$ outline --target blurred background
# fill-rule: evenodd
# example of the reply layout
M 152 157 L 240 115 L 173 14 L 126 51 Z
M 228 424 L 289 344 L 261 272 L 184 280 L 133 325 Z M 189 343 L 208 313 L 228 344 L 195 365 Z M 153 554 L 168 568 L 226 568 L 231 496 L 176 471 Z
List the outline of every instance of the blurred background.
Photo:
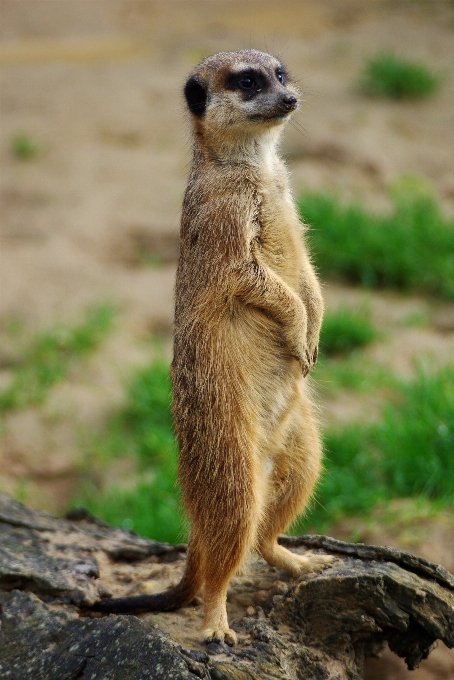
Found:
M 1 198 L 0 404 L 1 416 L 0 489 L 35 508 L 61 513 L 80 504 L 108 521 L 161 540 L 178 541 L 187 536 L 174 483 L 177 452 L 172 433 L 168 376 L 180 208 L 191 155 L 188 123 L 181 95 L 186 74 L 204 57 L 218 51 L 252 47 L 277 54 L 284 60 L 302 90 L 300 109 L 286 131 L 282 148 L 302 215 L 309 224 L 313 256 L 323 281 L 327 308 L 319 364 L 313 373 L 326 445 L 326 471 L 310 514 L 295 527 L 294 532 L 327 532 L 341 538 L 398 546 L 454 569 L 454 26 L 454 3 L 447 0 L 312 0 L 1 0 Z M 442 664 L 412 678 L 450 677 Z

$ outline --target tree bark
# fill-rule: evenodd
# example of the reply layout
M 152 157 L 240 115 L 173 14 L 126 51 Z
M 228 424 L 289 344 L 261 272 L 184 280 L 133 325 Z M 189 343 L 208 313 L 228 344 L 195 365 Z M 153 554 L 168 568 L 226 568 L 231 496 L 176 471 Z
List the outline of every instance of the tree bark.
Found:
M 0 678 L 7 680 L 105 680 L 180 679 L 247 680 L 270 678 L 317 680 L 349 680 L 363 678 L 364 657 L 377 654 L 386 642 L 394 652 L 405 659 L 410 670 L 427 657 L 436 641 L 441 640 L 451 649 L 454 645 L 454 577 L 441 567 L 393 548 L 347 543 L 323 536 L 281 537 L 281 543 L 294 550 L 310 549 L 335 555 L 339 559 L 328 570 L 307 576 L 296 583 L 258 558 L 246 574 L 235 579 L 229 592 L 229 616 L 240 637 L 236 649 L 212 643 L 206 647 L 197 641 L 201 616 L 199 603 L 175 613 L 137 616 L 102 616 L 90 612 L 90 606 L 101 597 L 134 593 L 145 587 L 160 590 L 178 580 L 184 566 L 185 545 L 174 546 L 143 539 L 130 532 L 112 528 L 81 510 L 61 520 L 45 513 L 35 512 L 0 494 Z

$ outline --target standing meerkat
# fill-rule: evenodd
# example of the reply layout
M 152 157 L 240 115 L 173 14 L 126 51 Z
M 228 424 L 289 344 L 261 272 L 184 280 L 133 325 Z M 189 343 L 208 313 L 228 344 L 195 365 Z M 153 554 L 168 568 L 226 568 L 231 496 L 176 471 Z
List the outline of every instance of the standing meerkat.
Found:
M 296 92 L 282 63 L 276 57 L 254 50 L 215 54 L 202 62 L 190 75 L 183 92 L 192 118 L 194 157 L 183 204 L 181 227 L 181 248 L 176 281 L 174 356 L 172 364 L 173 413 L 180 450 L 179 477 L 184 505 L 191 523 L 186 569 L 180 584 L 163 594 L 103 601 L 95 608 L 109 612 L 168 610 L 187 604 L 204 588 L 204 639 L 236 643 L 236 635 L 229 627 L 225 608 L 228 583 L 252 548 L 270 564 L 295 576 L 330 565 L 333 557 L 320 555 L 297 555 L 277 544 L 277 537 L 308 504 L 321 468 L 321 445 L 305 379 L 316 360 L 323 309 L 322 293 L 303 240 L 303 230 L 289 187 L 287 172 L 276 148 L 285 123 L 297 106 Z

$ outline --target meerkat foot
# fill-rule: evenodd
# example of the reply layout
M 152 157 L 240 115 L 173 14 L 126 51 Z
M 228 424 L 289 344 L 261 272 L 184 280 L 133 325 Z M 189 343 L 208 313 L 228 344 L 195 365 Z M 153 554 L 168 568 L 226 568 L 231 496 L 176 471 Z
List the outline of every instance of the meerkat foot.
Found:
M 303 555 L 295 553 L 277 544 L 274 544 L 270 546 L 262 547 L 260 553 L 265 560 L 271 565 L 288 572 L 294 577 L 298 577 L 304 574 L 321 570 L 330 566 L 338 559 L 330 555 L 322 555 L 311 553 L 310 552 Z
M 292 575 L 297 577 L 307 573 L 320 571 L 331 566 L 335 562 L 337 558 L 330 555 L 322 555 L 309 553 L 305 555 L 300 555 L 292 553 L 293 558 L 292 560 L 294 568 L 289 572 L 293 574 Z
M 216 593 L 214 597 L 205 592 L 205 615 L 202 633 L 203 639 L 205 643 L 215 642 L 220 643 L 224 642 L 233 647 L 237 642 L 237 638 L 235 633 L 229 626 L 225 603 L 226 592 L 222 591 Z
M 232 629 L 228 628 L 219 628 L 215 629 L 207 628 L 202 631 L 203 641 L 208 644 L 212 642 L 220 643 L 225 642 L 228 646 L 233 646 L 237 644 L 237 635 Z

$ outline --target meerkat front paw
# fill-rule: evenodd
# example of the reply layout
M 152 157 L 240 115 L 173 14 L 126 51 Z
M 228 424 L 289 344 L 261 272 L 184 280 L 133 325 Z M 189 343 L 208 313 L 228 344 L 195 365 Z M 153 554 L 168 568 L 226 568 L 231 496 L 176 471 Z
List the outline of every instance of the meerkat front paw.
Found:
M 302 370 L 303 376 L 306 376 L 314 367 L 316 363 L 318 355 L 318 338 L 316 341 L 313 337 L 310 339 L 302 340 L 305 336 L 305 334 L 301 334 L 288 339 L 288 345 L 290 352 L 299 362 Z
M 319 345 L 316 345 L 312 352 L 311 357 L 312 367 L 314 367 L 317 361 L 319 351 L 318 346 Z
M 305 378 L 309 372 L 314 368 L 317 360 L 318 354 L 318 347 L 315 347 L 315 350 L 307 349 L 305 353 L 305 361 L 302 365 L 302 370 Z
M 306 376 L 311 368 L 311 364 L 306 344 L 298 339 L 297 341 L 292 342 L 288 341 L 288 345 L 290 353 L 300 364 L 303 375 Z
M 303 375 L 307 375 L 310 369 L 309 366 L 305 350 L 299 348 L 295 348 L 290 350 L 291 356 L 295 358 L 300 364 Z
M 224 642 L 230 646 L 235 646 L 237 643 L 237 635 L 232 629 L 228 628 L 220 628 L 216 629 L 209 628 L 202 630 L 203 641 L 207 644 L 213 642 L 220 643 Z

